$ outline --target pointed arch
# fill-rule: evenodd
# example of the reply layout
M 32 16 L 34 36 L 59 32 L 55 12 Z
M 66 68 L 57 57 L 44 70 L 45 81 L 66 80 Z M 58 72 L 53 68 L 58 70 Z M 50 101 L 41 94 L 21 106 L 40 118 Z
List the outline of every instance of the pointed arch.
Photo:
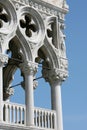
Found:
M 3 81 L 4 85 L 3 83 L 4 88 L 3 89 L 4 93 L 5 97 L 4 95 L 4 100 L 6 100 L 9 96 L 7 93 L 7 89 L 10 89 L 10 85 L 13 79 L 13 76 L 18 68 L 20 68 L 20 63 L 26 62 L 28 59 L 28 61 L 32 61 L 33 60 L 32 55 L 31 49 L 29 45 L 26 40 L 22 37 L 22 39 L 19 39 L 20 35 L 19 34 L 17 35 L 13 38 L 10 40 L 9 45 L 9 50 L 8 48 L 7 53 L 11 52 L 8 62 L 8 63 L 3 69 Z

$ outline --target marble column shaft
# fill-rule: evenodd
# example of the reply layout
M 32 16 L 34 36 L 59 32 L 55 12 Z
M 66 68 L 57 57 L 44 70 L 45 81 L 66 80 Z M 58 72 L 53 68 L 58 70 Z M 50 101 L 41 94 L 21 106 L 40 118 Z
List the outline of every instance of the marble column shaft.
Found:
M 26 125 L 30 125 L 28 126 L 34 125 L 34 111 L 33 113 L 34 106 L 34 102 L 33 89 L 33 75 L 31 72 L 29 75 L 25 75 L 25 95 L 26 109 Z
M 3 76 L 1 62 L 0 64 L 0 122 L 4 121 L 3 120 L 3 77 L 2 79 Z
M 26 125 L 29 126 L 33 126 L 34 124 L 34 99 L 33 84 L 33 79 L 35 71 L 35 68 L 34 63 L 29 63 L 25 64 L 25 62 L 22 66 L 22 71 L 24 76 L 25 88 L 25 96 L 26 110 Z
M 61 93 L 61 88 L 60 81 L 54 81 L 51 85 L 51 99 L 52 109 L 56 111 L 57 123 L 57 130 L 63 130 L 63 125 L 62 112 L 62 106 Z

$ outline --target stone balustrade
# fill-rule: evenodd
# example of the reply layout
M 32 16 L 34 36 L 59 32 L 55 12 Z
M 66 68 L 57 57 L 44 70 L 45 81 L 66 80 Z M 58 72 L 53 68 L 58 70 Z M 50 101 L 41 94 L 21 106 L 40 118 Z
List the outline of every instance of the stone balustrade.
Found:
M 4 122 L 12 124 L 25 125 L 25 106 L 23 105 L 16 104 L 7 102 L 3 102 L 3 114 L 4 112 L 3 116 L 3 120 Z
M 47 110 L 39 108 L 35 108 L 34 111 L 34 122 L 36 127 L 40 127 L 44 128 L 48 129 L 46 128 L 51 129 L 56 129 L 56 112 L 51 110 Z
M 26 109 L 25 105 L 21 105 L 16 103 L 7 102 L 3 102 L 3 114 L 4 112 L 3 117 L 3 122 L 7 123 L 6 124 L 14 125 L 25 126 L 26 128 Z M 49 129 L 56 129 L 56 112 L 52 110 L 48 110 L 39 108 L 34 108 L 34 127 L 38 128 Z

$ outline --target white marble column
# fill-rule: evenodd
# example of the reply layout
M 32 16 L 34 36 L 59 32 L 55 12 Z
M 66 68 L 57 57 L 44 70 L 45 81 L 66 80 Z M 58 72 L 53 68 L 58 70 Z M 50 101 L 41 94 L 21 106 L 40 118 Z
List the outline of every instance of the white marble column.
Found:
M 35 66 L 33 66 L 32 62 L 31 64 L 29 63 L 30 64 L 25 64 L 22 66 L 22 70 L 24 74 L 25 89 L 25 96 L 26 110 L 26 125 L 29 126 L 33 126 L 34 124 L 34 99 L 33 84 L 33 79 L 35 71 Z
M 59 70 L 58 69 L 54 69 L 48 70 L 45 69 L 41 72 L 43 72 L 43 76 L 47 82 L 49 82 L 51 89 L 51 104 L 52 110 L 55 110 L 56 112 L 56 129 L 59 130 L 63 130 L 63 122 L 62 111 L 62 107 L 61 92 L 61 84 L 64 78 L 64 77 L 63 73 L 59 73 Z
M 30 126 L 34 125 L 34 111 L 33 113 L 34 106 L 34 102 L 33 89 L 33 73 L 31 69 L 29 75 L 26 74 L 25 77 L 25 98 L 26 102 L 25 100 L 26 104 L 26 125 L 30 125 L 28 126 L 32 125 Z
M 61 94 L 61 84 L 59 80 L 56 81 L 55 80 L 52 84 L 51 82 L 51 99 L 52 109 L 55 110 L 57 115 L 56 114 L 57 120 L 57 130 L 63 130 L 63 125 L 62 112 L 62 107 Z
M 0 122 L 2 122 L 3 121 L 3 74 L 2 74 L 2 64 L 0 63 Z M 0 61 L 1 62 L 1 61 Z
M 7 63 L 8 61 L 8 57 L 2 54 L 0 54 L 0 122 L 3 122 L 3 69 L 4 63 Z

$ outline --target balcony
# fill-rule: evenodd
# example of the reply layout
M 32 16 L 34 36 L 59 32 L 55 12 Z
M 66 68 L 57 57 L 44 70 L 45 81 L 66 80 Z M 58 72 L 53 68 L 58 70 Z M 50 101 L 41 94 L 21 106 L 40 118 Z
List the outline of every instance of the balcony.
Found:
M 21 129 L 25 130 L 30 128 L 35 129 L 46 129 L 55 130 L 56 128 L 56 112 L 51 110 L 49 110 L 38 108 L 34 108 L 34 126 L 26 126 L 26 109 L 25 105 L 16 104 L 9 102 L 3 102 L 3 121 L 4 122 L 0 123 L 0 128 L 8 130 L 7 129 L 7 128 L 10 129 L 14 130 L 17 129 Z

